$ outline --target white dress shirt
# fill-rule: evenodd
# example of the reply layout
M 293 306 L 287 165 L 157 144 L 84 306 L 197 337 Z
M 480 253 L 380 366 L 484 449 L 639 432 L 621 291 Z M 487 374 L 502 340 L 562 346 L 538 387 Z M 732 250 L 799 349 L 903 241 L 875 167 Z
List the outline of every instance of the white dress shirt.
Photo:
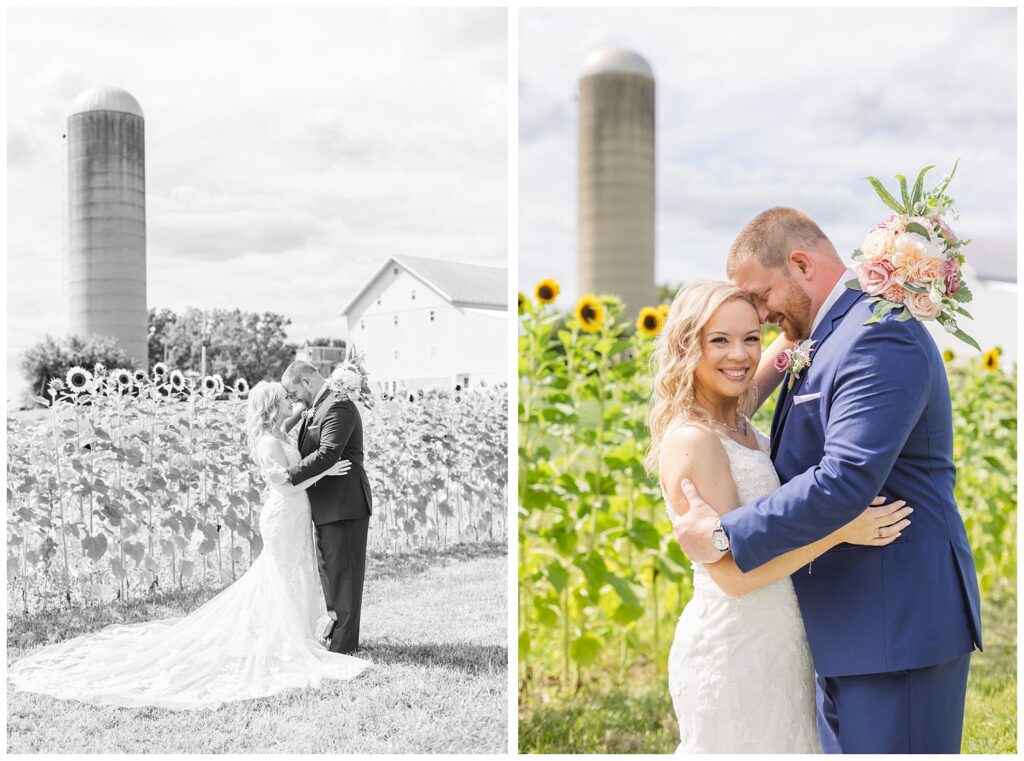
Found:
M 811 326 L 811 335 L 812 335 L 824 317 L 846 289 L 845 283 L 851 279 L 856 278 L 856 274 L 851 269 L 847 268 L 817 312 Z

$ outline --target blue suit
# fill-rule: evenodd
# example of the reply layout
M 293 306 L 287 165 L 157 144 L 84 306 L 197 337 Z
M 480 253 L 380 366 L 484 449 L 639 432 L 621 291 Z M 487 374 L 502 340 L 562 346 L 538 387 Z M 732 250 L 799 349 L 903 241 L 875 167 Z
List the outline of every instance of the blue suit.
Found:
M 811 362 L 790 390 L 785 380 L 772 425 L 772 458 L 783 485 L 778 490 L 721 517 L 736 564 L 745 572 L 779 555 L 822 538 L 860 514 L 876 495 L 905 500 L 914 509 L 911 527 L 886 548 L 840 544 L 792 576 L 818 676 L 819 725 L 824 750 L 850 752 L 958 752 L 969 654 L 981 645 L 980 600 L 972 553 L 955 500 L 951 401 L 944 365 L 931 336 L 915 318 L 901 323 L 890 316 L 875 325 L 863 325 L 873 310 L 863 293 L 847 289 L 814 329 Z

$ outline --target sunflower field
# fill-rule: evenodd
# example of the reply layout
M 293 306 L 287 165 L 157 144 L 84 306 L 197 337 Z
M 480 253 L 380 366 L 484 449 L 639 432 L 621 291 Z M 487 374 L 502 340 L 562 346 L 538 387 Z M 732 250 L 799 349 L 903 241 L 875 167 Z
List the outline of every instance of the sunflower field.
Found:
M 151 375 L 138 371 L 72 368 L 65 380 L 51 383 L 47 398 L 34 399 L 47 408 L 43 420 L 8 417 L 7 568 L 9 606 L 12 610 L 130 598 L 158 588 L 200 583 L 226 583 L 238 577 L 261 552 L 258 513 L 265 496 L 264 485 L 248 454 L 243 425 L 248 384 L 242 379 L 227 389 L 219 377 L 171 371 L 159 363 Z M 429 393 L 381 401 L 364 417 L 364 449 L 374 500 L 369 547 L 385 553 L 437 547 L 459 542 L 481 542 L 508 536 L 505 518 L 507 421 L 506 388 L 481 386 L 466 391 Z
M 548 696 L 569 696 L 590 684 L 615 683 L 640 670 L 648 681 L 662 679 L 676 621 L 692 592 L 691 569 L 675 541 L 657 478 L 646 473 L 643 462 L 649 443 L 647 420 L 650 400 L 654 341 L 667 316 L 668 305 L 644 307 L 637 315 L 624 315 L 618 298 L 585 293 L 568 314 L 557 309 L 558 283 L 546 279 L 536 286 L 532 297 L 519 294 L 518 637 L 520 702 L 536 706 Z M 983 359 L 966 349 L 964 359 L 946 355 L 954 411 L 955 455 L 959 471 L 956 496 L 970 536 L 983 593 L 1012 586 L 1016 573 L 1016 373 L 1001 371 L 999 350 L 989 350 Z M 763 406 L 753 421 L 763 432 L 769 430 L 774 398 Z M 764 326 L 762 337 L 765 346 L 777 335 L 774 326 Z

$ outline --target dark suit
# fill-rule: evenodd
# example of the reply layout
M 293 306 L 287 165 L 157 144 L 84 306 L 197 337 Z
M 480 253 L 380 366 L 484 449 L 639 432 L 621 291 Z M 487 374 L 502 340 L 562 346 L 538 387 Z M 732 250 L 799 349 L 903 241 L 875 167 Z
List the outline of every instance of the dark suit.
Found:
M 298 434 L 298 444 L 302 461 L 288 470 L 292 484 L 299 484 L 322 473 L 340 460 L 350 460 L 351 468 L 346 475 L 323 478 L 307 490 L 315 529 L 321 580 L 328 612 L 335 622 L 330 638 L 329 649 L 334 652 L 352 652 L 358 648 L 361 602 L 365 568 L 367 535 L 372 506 L 370 486 L 363 465 L 362 423 L 356 405 L 338 394 L 328 391 L 315 400 L 310 417 L 304 417 Z

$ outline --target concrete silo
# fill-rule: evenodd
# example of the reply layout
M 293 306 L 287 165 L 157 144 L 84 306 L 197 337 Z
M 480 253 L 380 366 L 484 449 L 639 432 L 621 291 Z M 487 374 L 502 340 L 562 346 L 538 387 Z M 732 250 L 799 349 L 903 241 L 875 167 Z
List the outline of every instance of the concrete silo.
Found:
M 655 81 L 650 65 L 636 52 L 620 48 L 599 48 L 585 59 L 579 85 L 577 280 L 579 293 L 618 294 L 626 304 L 626 316 L 634 316 L 640 307 L 654 304 L 656 294 L 654 267 L 655 243 Z
M 80 94 L 74 101 L 66 124 L 67 244 L 66 273 L 69 301 L 70 331 L 82 334 L 96 334 L 115 337 L 138 367 L 148 368 L 148 320 L 146 298 L 146 229 L 144 119 L 140 105 L 130 93 L 115 87 L 95 87 Z

